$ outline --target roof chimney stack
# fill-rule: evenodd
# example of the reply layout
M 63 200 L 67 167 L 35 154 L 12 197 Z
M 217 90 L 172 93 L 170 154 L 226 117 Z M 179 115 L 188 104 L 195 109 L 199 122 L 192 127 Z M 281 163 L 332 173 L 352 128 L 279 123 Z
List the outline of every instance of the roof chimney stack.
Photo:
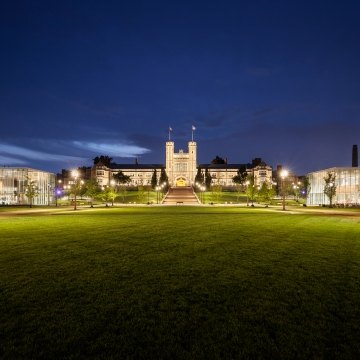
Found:
M 353 145 L 352 154 L 352 167 L 358 167 L 358 147 L 357 145 Z

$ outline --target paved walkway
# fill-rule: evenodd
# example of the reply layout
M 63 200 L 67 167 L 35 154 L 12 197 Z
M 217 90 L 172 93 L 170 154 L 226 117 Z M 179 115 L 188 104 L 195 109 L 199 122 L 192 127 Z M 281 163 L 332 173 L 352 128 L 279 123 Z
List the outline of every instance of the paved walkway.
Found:
M 199 204 L 199 202 L 191 187 L 174 187 L 170 188 L 168 193 L 166 197 L 163 201 L 163 204 L 168 205 L 183 205 L 181 204 L 188 205 L 194 205 Z

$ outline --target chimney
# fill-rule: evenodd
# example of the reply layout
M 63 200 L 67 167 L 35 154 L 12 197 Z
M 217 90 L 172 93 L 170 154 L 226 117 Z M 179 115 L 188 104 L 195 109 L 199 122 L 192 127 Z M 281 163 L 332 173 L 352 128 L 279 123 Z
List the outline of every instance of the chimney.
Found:
M 352 152 L 352 167 L 358 167 L 358 147 L 357 145 L 353 145 Z

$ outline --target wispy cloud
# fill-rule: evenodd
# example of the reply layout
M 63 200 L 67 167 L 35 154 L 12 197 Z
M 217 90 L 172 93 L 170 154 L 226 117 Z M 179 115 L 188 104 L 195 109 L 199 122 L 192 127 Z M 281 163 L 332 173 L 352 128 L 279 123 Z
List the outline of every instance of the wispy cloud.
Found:
M 78 157 L 70 156 L 66 155 L 52 154 L 42 151 L 31 150 L 27 148 L 12 145 L 4 144 L 0 144 L 0 152 L 1 152 L 7 155 L 20 157 L 20 158 L 33 160 L 48 161 L 71 162 L 78 161 L 82 161 L 85 159 Z M 22 161 L 21 159 L 16 161 Z M 14 161 L 11 162 L 14 163 Z
M 0 164 L 3 165 L 19 165 L 27 163 L 24 161 L 13 157 L 3 156 L 0 155 Z
M 150 150 L 146 148 L 141 147 L 134 145 L 124 143 L 122 144 L 111 144 L 90 142 L 74 141 L 73 143 L 76 147 L 90 151 L 100 154 L 104 154 L 112 156 L 128 158 L 148 153 Z

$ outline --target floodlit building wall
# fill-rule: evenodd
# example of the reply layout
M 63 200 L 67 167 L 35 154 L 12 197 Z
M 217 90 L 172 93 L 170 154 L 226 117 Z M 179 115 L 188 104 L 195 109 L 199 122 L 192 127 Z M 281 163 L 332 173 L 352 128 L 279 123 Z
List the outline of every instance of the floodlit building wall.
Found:
M 212 178 L 212 182 L 211 185 L 232 186 L 236 185 L 233 181 L 233 177 L 237 175 L 238 169 L 236 168 L 219 168 L 217 169 L 210 169 L 210 174 Z
M 212 185 L 219 185 L 231 187 L 237 185 L 233 182 L 233 178 L 238 174 L 239 167 L 235 167 L 231 164 L 224 164 L 223 166 L 216 169 L 212 168 L 210 164 L 209 168 L 210 174 L 212 178 Z M 252 169 L 246 169 L 248 176 L 254 176 L 255 184 L 259 189 L 265 181 L 268 185 L 272 185 L 272 168 L 266 165 L 262 165 L 256 167 Z
M 175 152 L 174 143 L 173 141 L 168 141 L 166 144 L 166 171 L 168 178 L 170 186 L 176 186 L 178 180 L 181 180 L 188 186 L 192 185 L 194 181 L 196 175 L 197 169 L 196 170 L 197 162 L 197 146 L 196 142 L 192 141 L 188 142 L 188 152 L 184 152 L 183 150 L 179 150 L 179 152 Z
M 189 186 L 193 185 L 197 172 L 197 143 L 193 141 L 188 142 L 188 153 L 181 150 L 175 153 L 175 146 L 173 141 L 166 141 L 166 157 L 165 166 L 158 164 L 112 164 L 111 168 L 100 163 L 94 166 L 92 170 L 92 177 L 96 179 L 100 186 L 109 186 L 114 175 L 121 170 L 125 175 L 129 176 L 131 180 L 127 186 L 137 186 L 142 185 L 147 186 L 151 185 L 151 179 L 156 168 L 157 176 L 159 180 L 161 169 L 165 169 L 170 186 L 176 186 L 185 185 Z M 207 168 L 212 178 L 212 185 L 219 185 L 233 188 L 236 184 L 232 180 L 238 174 L 238 170 L 245 165 L 241 164 L 229 164 L 207 164 L 199 165 L 204 175 Z M 258 166 L 251 168 L 245 170 L 250 176 L 254 175 L 255 185 L 260 188 L 265 181 L 268 185 L 272 184 L 272 168 L 263 162 Z
M 336 190 L 336 194 L 333 199 L 333 205 L 340 205 L 348 206 L 355 205 L 360 205 L 360 167 L 335 167 L 307 174 L 308 175 L 310 186 L 310 190 L 307 197 L 307 205 L 313 206 L 316 205 L 330 205 L 329 198 L 324 193 L 325 182 L 324 180 L 327 176 L 329 172 L 334 173 L 336 177 L 335 182 Z
M 154 172 L 154 168 L 144 169 L 128 169 L 124 168 L 120 170 L 125 174 L 123 175 L 125 175 L 130 177 L 131 181 L 128 185 L 129 186 L 150 186 L 151 184 L 151 180 Z M 111 171 L 110 178 L 112 179 L 114 175 L 115 175 L 120 171 L 116 169 Z M 159 180 L 161 169 L 157 169 L 157 177 Z
M 263 183 L 265 183 L 269 186 L 271 186 L 273 182 L 272 179 L 272 168 L 266 164 L 262 164 L 252 169 L 247 169 L 248 176 L 254 175 L 254 179 L 255 185 L 259 188 L 263 187 Z
M 95 165 L 93 169 L 93 173 L 92 177 L 96 179 L 99 185 L 103 187 L 111 185 L 111 180 L 113 180 L 113 176 L 120 171 L 125 175 L 130 177 L 130 182 L 126 185 L 130 187 L 133 186 L 150 186 L 152 177 L 155 168 L 157 172 L 157 177 L 159 180 L 160 176 L 162 167 L 158 164 L 150 165 L 134 165 L 124 164 L 122 165 L 115 165 L 115 167 L 111 169 L 103 165 Z
M 47 205 L 54 204 L 55 200 L 54 192 L 55 190 L 55 174 L 51 173 L 29 168 L 19 168 L 5 167 L 0 169 L 0 205 L 26 205 L 30 202 L 25 195 L 27 178 L 34 181 L 39 190 L 39 195 L 33 199 L 33 205 Z

